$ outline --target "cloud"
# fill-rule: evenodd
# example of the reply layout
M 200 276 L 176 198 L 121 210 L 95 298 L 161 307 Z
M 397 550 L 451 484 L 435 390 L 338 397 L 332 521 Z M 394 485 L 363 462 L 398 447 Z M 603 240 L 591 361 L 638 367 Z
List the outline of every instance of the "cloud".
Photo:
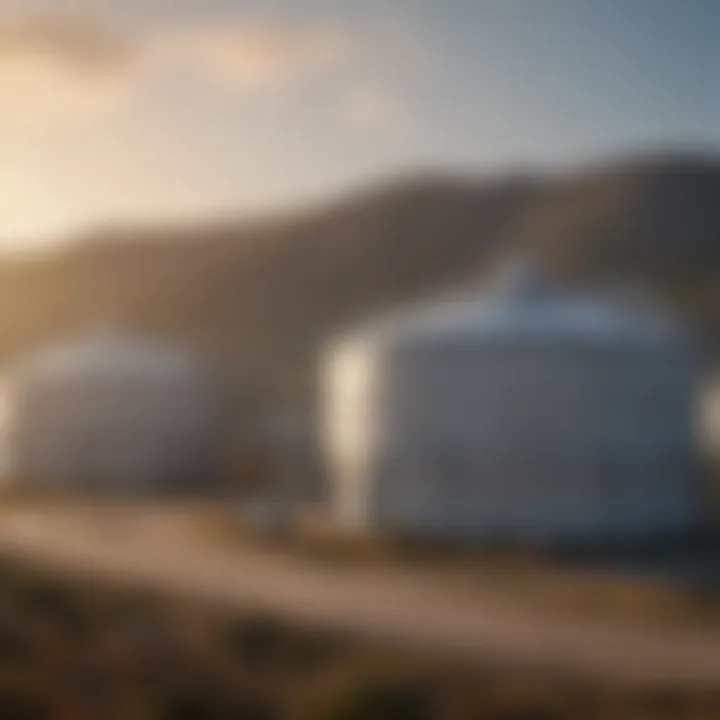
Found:
M 326 26 L 295 27 L 255 23 L 169 31 L 157 39 L 156 45 L 150 49 L 153 64 L 188 71 L 203 77 L 226 91 L 242 93 L 294 88 L 347 70 L 357 55 L 357 43 L 351 35 L 338 27 Z
M 85 73 L 38 56 L 34 57 L 15 58 L 0 65 L 0 127 L 29 130 L 105 116 L 119 108 L 130 89 L 123 76 L 100 76 L 95 73 Z
M 40 55 L 52 57 L 59 62 L 70 64 L 80 68 L 106 69 L 119 66 L 127 57 L 126 48 L 120 37 L 112 33 L 104 26 L 87 21 L 80 21 L 73 18 L 35 17 L 0 21 L 0 62 L 19 55 Z
M 166 26 L 132 36 L 122 35 L 103 25 L 73 18 L 38 17 L 7 19 L 0 23 L 0 128 L 23 124 L 35 128 L 97 118 L 117 110 L 150 87 L 163 87 L 163 79 L 180 77 L 197 81 L 218 93 L 233 96 L 283 92 L 311 87 L 315 83 L 350 72 L 359 55 L 358 43 L 351 33 L 337 26 L 325 24 L 303 26 L 237 22 L 223 25 L 191 26 Z
M 138 69 L 134 57 L 120 39 L 100 26 L 66 20 L 28 19 L 0 22 L 0 128 L 32 130 L 69 122 L 74 122 L 114 111 L 128 95 Z
M 398 95 L 392 92 L 387 88 L 380 85 L 365 83 L 350 90 L 343 98 L 340 105 L 341 115 L 347 125 L 352 129 L 367 132 L 383 132 L 395 128 L 403 122 L 405 115 L 402 103 Z

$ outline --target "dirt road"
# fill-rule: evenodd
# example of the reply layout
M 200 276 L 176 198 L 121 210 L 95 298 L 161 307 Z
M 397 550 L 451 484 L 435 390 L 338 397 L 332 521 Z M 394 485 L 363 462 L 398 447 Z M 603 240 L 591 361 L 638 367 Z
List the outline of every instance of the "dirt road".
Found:
M 496 598 L 445 587 L 435 578 L 416 573 L 374 569 L 336 569 L 256 550 L 223 549 L 200 534 L 181 514 L 151 510 L 12 510 L 0 516 L 0 547 L 5 552 L 38 562 L 171 591 L 233 607 L 267 610 L 295 619 L 369 634 L 446 651 L 511 662 L 555 668 L 569 673 L 639 681 L 720 686 L 720 633 L 633 629 L 544 614 L 507 605 Z

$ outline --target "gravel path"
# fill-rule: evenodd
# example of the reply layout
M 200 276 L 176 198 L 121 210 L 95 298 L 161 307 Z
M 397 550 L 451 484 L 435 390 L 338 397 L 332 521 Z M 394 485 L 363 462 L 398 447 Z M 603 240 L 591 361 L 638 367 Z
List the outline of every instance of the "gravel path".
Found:
M 514 607 L 479 592 L 471 596 L 445 586 L 429 575 L 394 570 L 362 569 L 341 570 L 260 551 L 225 550 L 203 539 L 181 514 L 151 510 L 8 510 L 0 519 L 0 546 L 5 552 L 37 562 L 162 589 L 232 607 L 267 610 L 295 619 L 374 635 L 443 651 L 557 669 L 567 673 L 631 681 L 720 686 L 720 633 L 631 629 L 574 618 L 563 618 Z

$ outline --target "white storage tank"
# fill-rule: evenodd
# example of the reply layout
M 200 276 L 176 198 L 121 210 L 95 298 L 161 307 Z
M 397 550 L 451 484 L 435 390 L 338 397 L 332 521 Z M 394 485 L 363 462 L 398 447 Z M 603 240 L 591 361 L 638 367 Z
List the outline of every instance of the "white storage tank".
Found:
M 186 491 L 207 484 L 213 461 L 213 445 L 216 435 L 211 394 L 206 379 L 197 362 L 183 352 L 112 331 L 44 350 L 20 367 L 14 377 L 9 399 L 7 445 L 12 477 L 29 485 L 60 491 L 94 494 L 126 494 Z
M 333 514 L 340 525 L 352 529 L 387 529 L 428 534 L 467 535 L 537 540 L 568 539 L 637 538 L 685 531 L 697 521 L 702 506 L 695 419 L 695 359 L 692 345 L 675 326 L 647 311 L 631 311 L 608 300 L 579 297 L 554 287 L 530 265 L 517 266 L 489 293 L 419 306 L 359 330 L 331 344 L 324 367 L 324 433 L 331 474 Z
M 716 374 L 715 378 L 705 383 L 701 404 L 703 450 L 707 459 L 714 463 L 720 462 L 720 375 Z

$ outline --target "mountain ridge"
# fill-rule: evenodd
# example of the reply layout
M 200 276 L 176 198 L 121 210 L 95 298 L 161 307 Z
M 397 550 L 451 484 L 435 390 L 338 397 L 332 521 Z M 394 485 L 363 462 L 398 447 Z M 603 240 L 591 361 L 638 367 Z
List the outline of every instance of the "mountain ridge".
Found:
M 517 251 L 535 254 L 567 281 L 585 284 L 628 278 L 642 282 L 661 302 L 687 320 L 715 353 L 720 345 L 720 214 L 720 157 L 665 155 L 606 164 L 595 169 L 545 177 L 514 175 L 498 177 L 442 172 L 381 183 L 307 211 L 249 223 L 229 219 L 180 227 L 104 231 L 43 258 L 0 262 L 0 358 L 6 362 L 45 342 L 90 329 L 98 316 L 113 317 L 128 327 L 199 348 L 232 375 L 242 372 L 255 384 L 267 384 L 278 392 L 308 398 L 312 393 L 318 349 L 332 333 L 397 304 L 427 297 L 472 280 Z

